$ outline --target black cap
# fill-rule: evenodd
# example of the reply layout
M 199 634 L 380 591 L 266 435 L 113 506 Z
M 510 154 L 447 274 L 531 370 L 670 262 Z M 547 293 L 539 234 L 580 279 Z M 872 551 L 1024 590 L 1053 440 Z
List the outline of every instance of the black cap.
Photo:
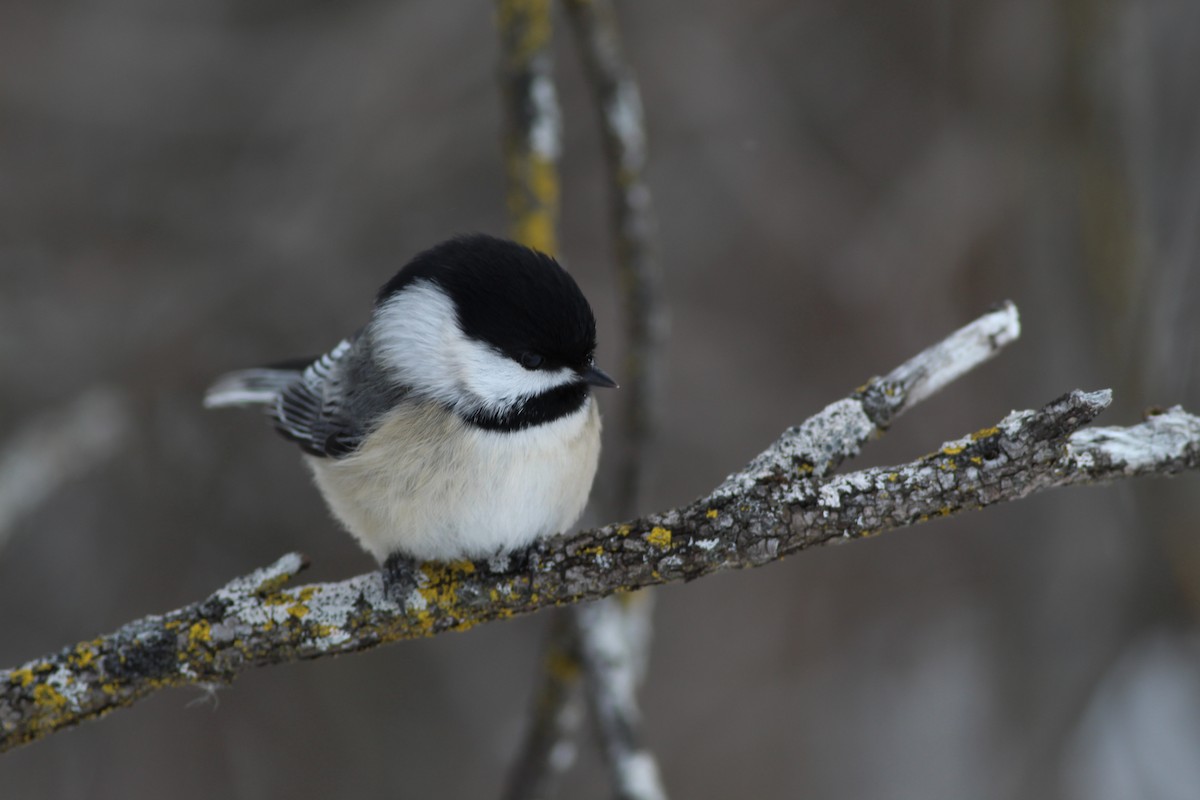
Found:
M 378 292 L 376 303 L 381 304 L 416 280 L 427 279 L 439 286 L 454 301 L 460 325 L 465 335 L 491 345 L 528 368 L 552 370 L 567 367 L 584 374 L 589 370 L 596 345 L 595 319 L 588 302 L 571 276 L 552 257 L 510 241 L 480 234 L 456 237 L 418 254 Z

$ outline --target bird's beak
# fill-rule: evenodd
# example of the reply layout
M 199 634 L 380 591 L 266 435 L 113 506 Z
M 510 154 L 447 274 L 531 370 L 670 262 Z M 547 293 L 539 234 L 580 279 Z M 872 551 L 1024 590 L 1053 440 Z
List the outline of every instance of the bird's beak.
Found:
M 593 386 L 608 388 L 619 388 L 617 382 L 603 371 L 595 366 L 591 366 L 581 374 L 586 383 Z

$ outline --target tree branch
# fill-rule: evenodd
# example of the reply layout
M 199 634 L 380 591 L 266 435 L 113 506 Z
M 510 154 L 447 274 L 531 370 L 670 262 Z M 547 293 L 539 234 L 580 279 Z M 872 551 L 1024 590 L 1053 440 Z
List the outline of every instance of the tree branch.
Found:
M 86 391 L 66 406 L 41 415 L 22 426 L 8 441 L 0 445 L 0 549 L 4 546 L 13 528 L 22 518 L 48 499 L 64 484 L 115 455 L 128 441 L 133 425 L 133 414 L 124 395 L 110 387 L 96 386 Z
M 553 28 L 550 0 L 497 0 L 497 24 L 501 46 L 501 91 L 506 123 L 504 135 L 507 205 L 513 239 L 549 254 L 558 256 L 559 177 L 558 164 L 561 147 L 561 120 L 553 74 L 552 34 Z M 541 668 L 527 728 L 509 774 L 503 795 L 506 800 L 536 800 L 553 796 L 555 778 L 573 762 L 573 737 L 583 717 L 579 696 L 580 670 L 575 647 L 574 626 L 561 616 L 550 625 L 542 651 Z
M 621 375 L 623 406 L 627 416 L 618 441 L 617 474 L 620 482 L 616 494 L 619 515 L 633 515 L 637 499 L 643 495 L 648 472 L 644 455 L 652 448 L 657 435 L 662 349 L 667 327 L 662 275 L 655 244 L 656 226 L 651 193 L 644 176 L 647 157 L 645 125 L 640 93 L 633 71 L 624 56 L 619 27 L 611 0 L 567 0 L 565 5 L 600 116 L 612 209 L 612 225 L 627 347 Z
M 649 187 L 645 182 L 646 138 L 639 88 L 622 50 L 616 14 L 610 0 L 568 0 L 565 4 L 599 117 L 607 166 L 618 283 L 626 337 L 619 400 L 623 411 L 614 446 L 616 486 L 610 512 L 619 519 L 634 515 L 648 480 L 658 425 L 662 345 L 667 330 L 661 273 L 654 241 L 656 227 Z M 645 672 L 651 638 L 653 597 L 641 591 L 571 608 L 574 625 L 557 624 L 550 630 L 549 657 L 545 659 L 537 693 L 539 704 L 507 796 L 524 800 L 549 795 L 549 775 L 564 762 L 549 756 L 571 746 L 573 710 L 578 695 L 563 676 L 586 675 L 585 686 L 601 749 L 621 800 L 661 800 L 666 797 L 652 753 L 642 743 L 636 691 Z M 557 700 L 563 707 L 552 713 L 543 706 L 547 699 Z M 536 754 L 540 752 L 543 778 L 534 767 Z
M 304 567 L 303 558 L 293 553 L 185 608 L 135 621 L 113 633 L 0 672 L 0 751 L 118 708 L 167 686 L 231 681 L 246 668 L 370 649 L 387 642 L 428 636 L 554 606 L 594 599 L 651 585 L 693 579 L 722 570 L 759 566 L 814 546 L 860 538 L 1057 487 L 1104 482 L 1145 474 L 1165 475 L 1200 468 L 1200 419 L 1176 407 L 1128 428 L 1079 430 L 1110 403 L 1110 392 L 1072 392 L 1035 411 L 1013 412 L 996 425 L 960 438 L 911 463 L 829 477 L 818 473 L 854 450 L 845 444 L 865 437 L 862 420 L 888 422 L 914 400 L 945 384 L 942 375 L 965 372 L 957 359 L 919 357 L 792 430 L 712 492 L 684 507 L 541 542 L 525 551 L 485 561 L 420 565 L 416 587 L 405 598 L 391 598 L 378 571 L 339 582 L 284 588 L 284 584 Z M 985 346 L 956 350 L 977 364 L 997 349 L 1005 331 L 983 325 L 967 337 Z M 1007 307 L 982 318 L 1016 318 Z M 839 444 L 830 447 L 816 435 L 823 430 Z
M 648 591 L 607 597 L 597 602 L 580 604 L 574 607 L 580 653 L 591 714 L 594 718 L 604 756 L 614 780 L 615 795 L 620 800 L 666 800 L 667 796 L 661 780 L 656 758 L 643 741 L 637 691 L 643 680 L 648 663 L 652 602 Z
M 551 45 L 552 25 L 549 0 L 497 0 L 497 21 L 501 42 L 500 79 L 506 123 L 504 142 L 507 204 L 515 240 L 551 255 L 557 255 L 557 224 L 559 213 L 559 180 L 557 164 L 561 146 L 561 120 L 554 81 Z
M 573 740 L 584 714 L 579 691 L 581 668 L 579 660 L 575 626 L 567 612 L 575 609 L 558 609 L 548 630 L 543 648 L 542 662 L 529 725 L 507 779 L 503 800 L 543 800 L 553 795 L 554 780 L 575 761 L 576 747 Z

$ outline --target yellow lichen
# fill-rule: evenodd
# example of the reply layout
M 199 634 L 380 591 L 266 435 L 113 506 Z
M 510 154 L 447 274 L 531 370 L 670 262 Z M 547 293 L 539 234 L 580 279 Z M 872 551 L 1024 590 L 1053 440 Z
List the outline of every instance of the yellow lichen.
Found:
M 453 616 L 459 616 L 456 608 L 460 581 L 464 576 L 475 573 L 475 565 L 470 560 L 445 563 L 425 563 L 420 568 L 425 581 L 417 590 L 427 606 L 416 611 L 418 626 L 426 633 L 432 632 L 433 614 L 427 607 L 435 607 Z M 460 629 L 469 622 L 465 620 L 454 626 Z
M 971 434 L 970 438 L 974 441 L 976 441 L 998 435 L 1002 431 L 997 427 L 989 427 L 977 431 Z
M 617 526 L 617 534 L 622 537 L 626 537 L 630 535 L 631 531 L 631 526 L 626 524 L 622 524 Z
M 189 646 L 195 646 L 198 642 L 211 643 L 211 629 L 208 620 L 200 620 L 190 626 L 188 636 Z
M 604 547 L 599 545 L 582 548 L 578 551 L 582 555 L 588 555 L 599 556 L 604 554 Z
M 47 684 L 40 684 L 33 689 L 33 698 L 36 704 L 57 710 L 65 707 L 67 703 L 67 699 L 51 685 Z
M 83 669 L 89 667 L 93 662 L 95 658 L 95 653 L 91 648 L 90 643 L 80 643 L 75 646 L 73 653 L 68 658 L 68 663 L 73 667 L 77 669 Z
M 548 0 L 503 0 L 499 3 L 497 23 L 503 32 L 515 31 L 520 34 L 509 51 L 507 56 L 517 64 L 528 60 L 548 45 L 551 35 L 552 25 Z
M 441 562 L 427 562 L 421 565 L 420 569 L 425 579 L 425 583 L 430 586 L 455 583 L 464 576 L 475 573 L 475 566 L 471 561 Z
M 421 609 L 416 612 L 417 628 L 425 635 L 429 635 L 432 631 L 433 617 L 432 613 L 425 609 Z
M 715 519 L 719 517 L 719 512 L 715 509 L 708 509 L 706 512 L 706 517 L 709 519 Z
M 295 601 L 288 605 L 286 611 L 289 616 L 294 619 L 302 619 L 310 613 L 310 610 L 306 604 L 317 593 L 317 586 L 308 586 L 302 588 L 295 593 Z
M 263 596 L 262 601 L 265 606 L 288 606 L 285 610 L 290 617 L 300 619 L 308 614 L 309 610 L 305 604 L 317 593 L 319 587 L 313 586 L 306 586 L 294 592 L 288 591 L 279 591 Z M 263 630 L 270 630 L 273 625 L 269 621 L 263 625 Z
M 32 670 L 27 668 L 13 670 L 9 677 L 10 683 L 18 684 L 23 688 L 27 687 L 33 682 L 34 678 Z
M 540 154 L 535 154 L 530 157 L 528 166 L 529 182 L 529 189 L 536 201 L 549 210 L 557 209 L 559 201 L 559 185 L 556 164 L 551 160 Z
M 563 682 L 572 680 L 579 674 L 580 668 L 578 661 L 562 650 L 555 647 L 548 655 L 546 666 L 547 672 L 556 679 Z
M 555 232 L 559 199 L 559 186 L 556 165 L 551 159 L 529 152 L 520 151 L 510 154 L 508 168 L 510 189 L 507 198 L 507 204 L 512 222 L 513 238 L 524 245 L 553 255 L 557 248 Z
M 946 455 L 952 456 L 962 453 L 966 446 L 958 445 L 949 445 L 942 448 L 942 452 Z
M 520 214 L 513 226 L 513 239 L 541 252 L 553 250 L 556 246 L 553 221 L 549 214 L 537 211 Z
M 672 534 L 671 530 L 660 526 L 655 526 L 646 536 L 646 540 L 650 545 L 660 549 L 666 549 L 670 548 L 672 540 Z
M 281 591 L 282 587 L 291 579 L 292 573 L 284 573 L 273 577 L 264 581 L 256 588 L 256 594 L 263 596 L 274 595 Z

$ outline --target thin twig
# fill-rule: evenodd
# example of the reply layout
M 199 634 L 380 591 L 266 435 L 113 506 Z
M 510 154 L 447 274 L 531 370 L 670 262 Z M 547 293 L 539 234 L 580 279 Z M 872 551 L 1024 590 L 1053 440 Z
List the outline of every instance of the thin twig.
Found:
M 550 255 L 557 255 L 557 225 L 559 214 L 559 189 L 558 160 L 561 148 L 561 120 L 553 76 L 551 0 L 497 0 L 497 22 L 501 43 L 500 80 L 506 124 L 504 136 L 505 171 L 507 178 L 506 198 L 514 239 Z
M 847 459 L 856 456 L 867 441 L 886 430 L 904 412 L 938 392 L 948 384 L 990 360 L 1020 336 L 1019 314 L 1014 304 L 1006 301 L 894 369 L 885 376 L 872 379 L 846 399 L 833 403 L 800 425 L 787 429 L 774 446 L 755 459 L 743 473 L 761 474 L 785 469 L 799 463 L 816 477 L 828 475 Z
M 623 422 L 616 438 L 616 487 L 613 508 L 618 519 L 633 516 L 645 494 L 656 450 L 666 313 L 655 236 L 656 228 L 651 194 L 644 176 L 647 154 L 644 117 L 637 80 L 623 52 L 616 13 L 610 0 L 566 0 L 568 16 L 597 107 L 607 164 L 617 271 L 627 350 L 621 375 Z M 589 704 L 617 796 L 623 800 L 663 800 L 666 796 L 653 755 L 643 742 L 636 691 L 645 673 L 650 648 L 653 599 L 648 591 L 609 598 L 574 609 Z
M 512 767 L 503 797 L 507 800 L 543 800 L 553 795 L 557 777 L 566 771 L 575 760 L 576 748 L 574 740 L 584 713 L 579 690 L 580 666 L 573 622 L 566 612 L 574 609 L 561 609 L 556 611 L 543 648 L 543 660 L 528 731 Z
M 1111 402 L 1111 393 L 1075 391 L 1038 410 L 1014 412 L 997 424 L 950 442 L 912 463 L 819 478 L 792 431 L 712 492 L 683 507 L 575 534 L 547 539 L 522 552 L 489 561 L 421 564 L 413 591 L 396 599 L 378 571 L 339 582 L 283 588 L 304 564 L 294 553 L 190 606 L 133 622 L 116 632 L 0 672 L 0 750 L 11 748 L 126 705 L 168 686 L 231 681 L 251 667 L 372 649 L 383 643 L 438 634 L 549 607 L 575 603 L 653 585 L 694 579 L 723 570 L 759 566 L 811 547 L 872 536 L 889 530 L 1021 498 L 1054 487 L 1101 483 L 1141 475 L 1167 475 L 1200 468 L 1200 419 L 1176 407 L 1130 427 L 1080 430 Z M 936 384 L 937 375 L 929 375 L 910 386 Z M 836 413 L 823 415 L 847 417 L 844 400 Z M 871 397 L 870 387 L 854 397 Z
M 0 548 L 4 545 L 15 524 L 54 494 L 65 483 L 111 457 L 126 443 L 132 427 L 127 398 L 115 390 L 107 387 L 94 387 L 81 395 L 64 408 L 51 411 L 28 422 L 0 448 Z
M 637 499 L 642 498 L 650 470 L 644 455 L 653 448 L 657 436 L 663 347 L 667 326 L 667 315 L 655 237 L 656 225 L 651 193 L 644 176 L 647 154 L 644 116 L 636 78 L 623 53 L 615 11 L 610 0 L 567 0 L 566 8 L 600 114 L 612 208 L 612 225 L 627 347 L 621 379 L 622 401 L 626 419 L 620 438 L 617 465 L 617 512 L 622 516 L 635 514 Z
M 551 255 L 558 255 L 559 181 L 558 163 L 561 147 L 561 121 L 553 74 L 552 35 L 553 29 L 550 0 L 497 0 L 497 23 L 501 46 L 501 89 L 506 122 L 504 141 L 507 204 L 513 239 Z M 527 729 L 501 795 L 508 800 L 536 800 L 553 796 L 556 779 L 572 764 L 573 740 L 581 721 L 580 671 L 572 624 L 561 614 L 548 629 Z
M 579 645 L 586 678 L 585 684 L 589 710 L 594 718 L 604 756 L 613 779 L 616 796 L 621 800 L 665 800 L 666 796 L 655 757 L 644 741 L 636 692 L 643 681 L 648 661 L 652 602 L 650 592 L 643 591 L 633 594 L 621 594 L 573 607 L 580 632 Z

